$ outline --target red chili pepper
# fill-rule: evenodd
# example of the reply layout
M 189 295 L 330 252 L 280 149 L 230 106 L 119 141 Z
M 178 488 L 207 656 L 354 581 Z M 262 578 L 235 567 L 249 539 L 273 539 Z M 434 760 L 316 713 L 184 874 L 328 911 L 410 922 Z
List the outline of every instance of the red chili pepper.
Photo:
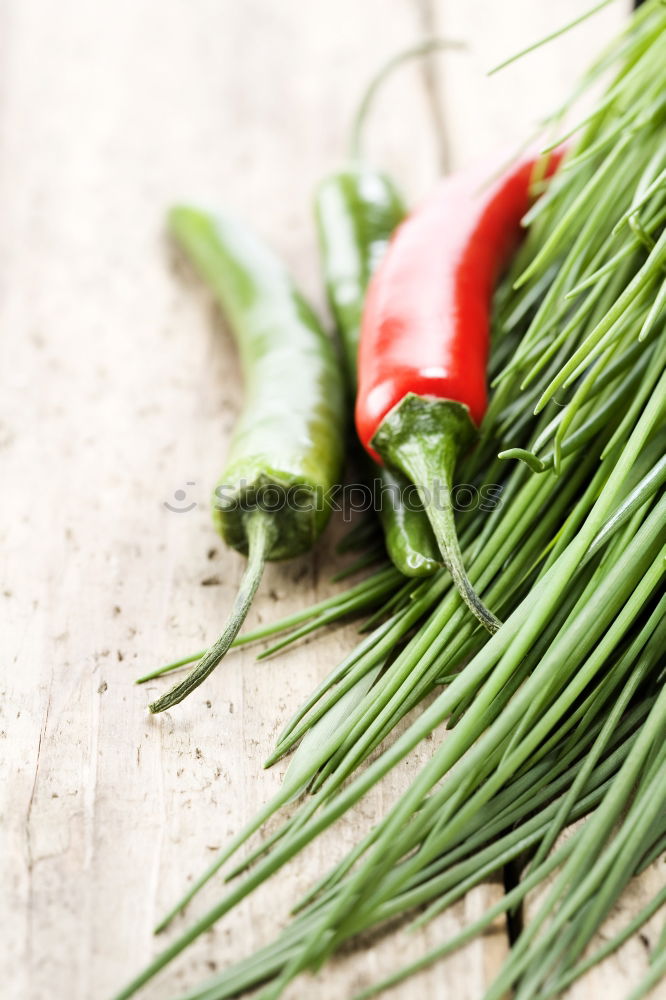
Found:
M 356 426 L 361 441 L 373 459 L 399 468 L 418 488 L 447 566 L 467 606 L 491 632 L 501 624 L 482 603 L 465 574 L 456 534 L 450 495 L 455 464 L 461 451 L 471 443 L 487 407 L 486 373 L 493 286 L 521 237 L 521 219 L 530 206 L 530 186 L 537 160 L 530 155 L 488 186 L 488 169 L 467 171 L 442 180 L 432 196 L 398 228 L 370 285 L 363 315 L 359 354 Z M 546 177 L 555 170 L 563 154 L 560 150 L 550 156 Z

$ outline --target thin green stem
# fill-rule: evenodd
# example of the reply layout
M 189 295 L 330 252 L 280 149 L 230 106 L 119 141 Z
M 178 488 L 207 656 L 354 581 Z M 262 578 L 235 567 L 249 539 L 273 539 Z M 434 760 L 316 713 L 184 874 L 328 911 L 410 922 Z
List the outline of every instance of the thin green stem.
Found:
M 612 0 L 602 0 L 602 1 L 566 24 L 504 60 L 488 71 L 488 75 L 492 75 L 498 72 L 561 36 L 585 21 L 609 5 Z
M 356 161 L 362 160 L 362 135 L 366 120 L 377 93 L 381 88 L 387 78 L 398 68 L 407 62 L 418 59 L 438 50 L 463 50 L 467 47 L 463 42 L 438 38 L 430 38 L 400 52 L 389 59 L 373 76 L 367 86 L 358 105 L 352 124 L 350 142 L 351 160 Z
M 230 648 L 245 620 L 261 580 L 266 559 L 275 541 L 276 529 L 274 521 L 268 514 L 258 510 L 246 515 L 245 523 L 248 541 L 248 563 L 242 578 L 237 597 L 222 634 L 205 655 L 198 665 L 180 682 L 165 694 L 150 704 L 150 712 L 155 713 L 166 711 L 183 700 L 203 682 L 214 670 Z

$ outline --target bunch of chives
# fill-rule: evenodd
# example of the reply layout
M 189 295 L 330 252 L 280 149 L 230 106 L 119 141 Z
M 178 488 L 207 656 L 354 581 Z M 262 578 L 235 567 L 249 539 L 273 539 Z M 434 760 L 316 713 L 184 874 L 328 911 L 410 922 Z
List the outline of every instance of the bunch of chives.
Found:
M 414 904 L 448 870 L 449 895 L 493 869 L 471 865 L 451 876 L 446 860 L 490 815 L 499 825 L 486 864 L 501 865 L 502 826 L 494 802 L 528 825 L 534 817 L 520 813 L 521 777 L 551 755 L 556 761 L 578 751 L 579 768 L 549 814 L 518 897 L 557 868 L 560 872 L 536 920 L 518 941 L 488 1000 L 516 985 L 519 997 L 550 997 L 586 965 L 579 954 L 629 878 L 664 846 L 666 767 L 663 750 L 666 704 L 659 664 L 666 529 L 663 446 L 666 405 L 666 283 L 666 151 L 661 135 L 666 114 L 666 72 L 659 44 L 666 30 L 666 10 L 650 0 L 590 76 L 591 80 L 615 58 L 620 65 L 596 112 L 585 122 L 562 170 L 531 212 L 529 233 L 510 292 L 508 281 L 498 297 L 500 370 L 480 449 L 469 461 L 470 481 L 489 463 L 484 482 L 504 485 L 504 503 L 484 521 L 474 512 L 463 529 L 470 574 L 480 592 L 507 616 L 503 628 L 489 640 L 470 622 L 443 574 L 430 581 L 410 584 L 402 602 L 331 676 L 280 737 L 276 758 L 304 737 L 288 773 L 284 794 L 250 825 L 249 834 L 278 806 L 309 784 L 315 792 L 258 854 L 255 866 L 215 907 L 162 953 L 120 996 L 127 996 L 325 829 L 443 720 L 455 726 L 405 795 L 360 845 L 327 876 L 278 943 L 194 995 L 212 1000 L 245 976 L 271 980 L 262 996 L 275 998 L 300 970 L 316 967 L 348 936 Z M 445 689 L 404 735 L 343 789 L 342 785 L 404 715 L 443 679 Z M 562 825 L 593 809 L 591 818 L 556 854 L 547 854 Z M 622 759 L 612 744 L 609 719 L 636 724 Z M 618 765 L 590 798 L 590 783 L 610 758 Z M 598 723 L 598 742 L 585 744 L 586 717 Z M 228 848 L 207 877 L 233 852 Z

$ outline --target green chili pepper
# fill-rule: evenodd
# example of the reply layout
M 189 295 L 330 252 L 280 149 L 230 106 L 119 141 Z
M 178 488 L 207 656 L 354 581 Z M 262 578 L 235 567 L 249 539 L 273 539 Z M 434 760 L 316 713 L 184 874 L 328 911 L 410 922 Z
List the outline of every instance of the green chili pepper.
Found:
M 149 707 L 157 713 L 181 701 L 209 675 L 227 651 L 243 623 L 259 583 L 265 560 L 280 560 L 307 552 L 325 525 L 331 508 L 329 492 L 339 480 L 343 454 L 343 389 L 341 375 L 332 343 L 276 257 L 239 223 L 228 217 L 215 217 L 194 208 L 175 207 L 169 217 L 171 231 L 214 292 L 230 324 L 239 350 L 245 386 L 245 405 L 234 432 L 226 468 L 215 491 L 213 518 L 224 540 L 250 559 L 224 632 L 187 677 Z
M 350 395 L 355 397 L 358 345 L 363 304 L 368 283 L 385 250 L 391 234 L 406 213 L 402 200 L 394 185 L 386 175 L 363 165 L 353 165 L 330 176 L 320 184 L 316 195 L 315 210 L 323 268 L 330 307 L 335 320 L 342 346 Z M 389 556 L 398 569 L 407 576 L 429 576 L 439 568 L 440 560 L 433 534 L 417 495 L 403 475 L 367 461 L 368 476 L 377 486 L 375 498 Z
M 394 55 L 372 76 L 360 100 L 352 123 L 349 166 L 324 180 L 317 191 L 315 210 L 323 267 L 329 302 L 343 347 L 350 393 L 355 397 L 358 347 L 361 318 L 367 285 L 386 248 L 389 238 L 407 213 L 401 198 L 388 176 L 367 166 L 362 155 L 362 134 L 366 119 L 375 97 L 386 79 L 405 63 L 441 49 L 462 49 L 465 44 L 449 39 L 429 38 Z M 431 528 L 417 495 L 403 474 L 368 461 L 369 476 L 379 489 L 375 505 L 380 517 L 388 554 L 395 565 L 404 575 L 417 577 L 431 575 L 441 566 L 441 556 Z
M 359 335 L 364 299 L 368 283 L 385 250 L 392 233 L 406 215 L 406 208 L 396 187 L 387 175 L 367 167 L 354 164 L 323 179 L 316 193 L 315 211 L 328 299 L 341 339 L 350 391 L 355 394 L 357 378 L 357 362 Z

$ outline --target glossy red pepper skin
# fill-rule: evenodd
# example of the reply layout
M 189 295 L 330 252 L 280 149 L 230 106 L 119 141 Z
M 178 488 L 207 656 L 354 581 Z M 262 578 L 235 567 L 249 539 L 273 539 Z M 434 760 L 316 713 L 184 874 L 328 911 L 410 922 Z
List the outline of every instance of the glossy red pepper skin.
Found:
M 531 182 L 537 163 L 533 157 L 526 157 L 497 179 L 488 181 L 489 169 L 467 171 L 444 180 L 429 199 L 398 228 L 370 285 L 363 314 L 359 350 L 356 426 L 361 443 L 374 459 L 400 472 L 415 485 L 439 547 L 442 563 L 448 568 L 463 602 L 486 629 L 494 633 L 502 623 L 485 605 L 467 576 L 457 536 L 451 492 L 457 459 L 472 443 L 487 406 L 486 373 L 493 285 L 521 236 L 521 219 L 529 207 Z M 546 174 L 556 168 L 562 154 L 551 155 Z
M 486 369 L 489 345 L 490 309 L 494 284 L 521 238 L 521 219 L 530 206 L 530 185 L 538 161 L 531 156 L 524 158 L 497 179 L 487 182 L 492 171 L 487 166 L 459 173 L 442 181 L 431 196 L 398 228 L 369 287 L 363 317 L 359 351 L 356 426 L 361 443 L 376 461 L 381 461 L 371 442 L 386 414 L 410 392 L 425 397 L 451 400 L 467 406 L 472 422 L 478 427 L 487 407 Z M 559 165 L 562 153 L 558 151 L 549 158 L 546 177 Z

